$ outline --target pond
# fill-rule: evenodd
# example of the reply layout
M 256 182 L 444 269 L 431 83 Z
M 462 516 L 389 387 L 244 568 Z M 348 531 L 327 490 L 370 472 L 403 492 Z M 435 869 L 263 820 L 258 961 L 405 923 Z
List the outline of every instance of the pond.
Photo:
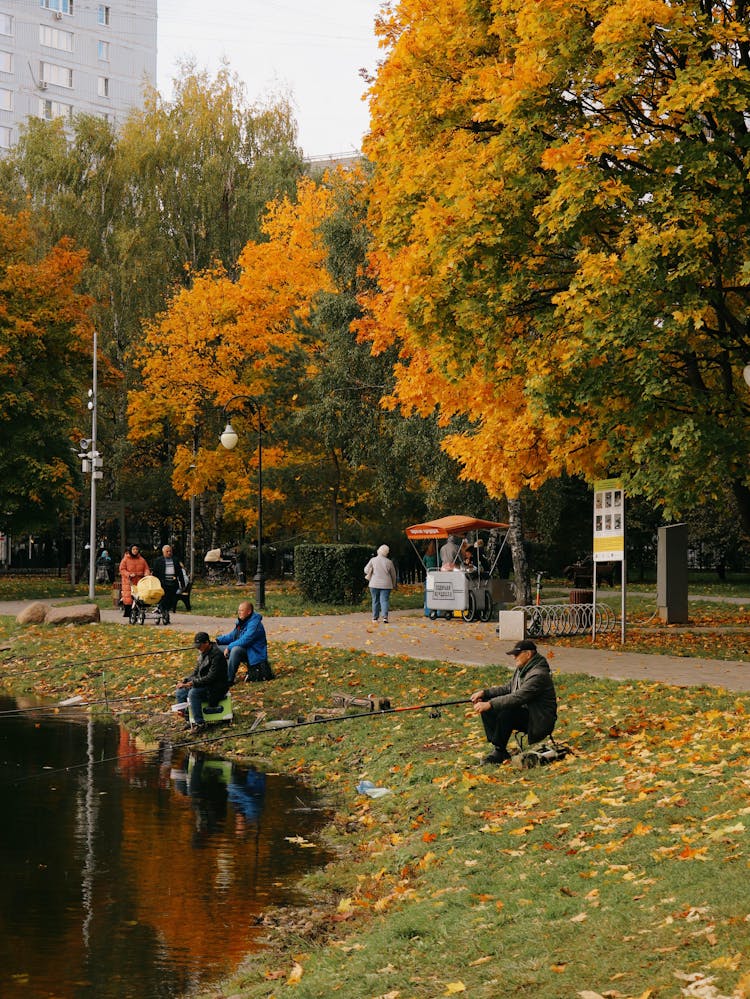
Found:
M 326 816 L 308 790 L 287 776 L 262 772 L 180 747 L 142 753 L 123 728 L 112 722 L 90 720 L 80 708 L 53 715 L 45 706 L 0 695 L 0 785 L 4 816 L 0 826 L 0 997 L 15 999 L 171 999 L 230 974 L 248 952 L 262 945 L 258 917 L 267 906 L 299 902 L 294 886 L 302 873 L 329 859 L 314 839 Z

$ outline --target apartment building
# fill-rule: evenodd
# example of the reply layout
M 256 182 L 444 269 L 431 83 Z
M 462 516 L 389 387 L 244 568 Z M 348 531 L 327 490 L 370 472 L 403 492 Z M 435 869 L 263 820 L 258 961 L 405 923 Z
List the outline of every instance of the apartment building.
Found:
M 20 126 L 30 117 L 72 119 L 78 112 L 103 116 L 117 126 L 132 108 L 143 106 L 144 83 L 156 81 L 157 33 L 157 0 L 12 0 L 0 0 L 0 150 L 11 147 L 18 139 Z

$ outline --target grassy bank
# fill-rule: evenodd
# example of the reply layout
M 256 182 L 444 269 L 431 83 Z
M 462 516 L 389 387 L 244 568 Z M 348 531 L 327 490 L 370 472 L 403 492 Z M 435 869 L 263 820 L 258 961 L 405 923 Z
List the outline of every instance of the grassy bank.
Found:
M 248 960 L 234 978 L 206 995 L 258 999 L 293 994 L 302 999 L 338 994 L 349 999 L 420 999 L 445 995 L 563 997 L 748 996 L 750 987 L 750 920 L 747 891 L 750 813 L 750 698 L 704 688 L 686 689 L 557 675 L 560 711 L 557 735 L 575 754 L 541 770 L 483 769 L 480 724 L 463 706 L 446 707 L 438 718 L 423 710 L 251 735 L 247 731 L 261 709 L 271 718 L 295 719 L 332 706 L 332 694 L 387 695 L 395 707 L 459 698 L 508 674 L 503 667 L 469 668 L 340 650 L 274 645 L 271 651 L 278 678 L 270 684 L 235 687 L 236 722 L 203 749 L 302 776 L 327 796 L 333 818 L 323 834 L 338 859 L 305 879 L 309 907 L 266 915 L 268 947 Z M 4 684 L 58 698 L 76 693 L 97 701 L 103 690 L 100 657 L 126 656 L 105 664 L 108 699 L 116 715 L 148 744 L 160 739 L 184 740 L 183 731 L 169 709 L 174 683 L 192 657 L 187 637 L 169 633 L 169 645 L 187 650 L 150 657 L 144 654 L 166 646 L 163 631 L 105 626 L 51 632 L 43 627 L 20 630 L 8 619 L 0 619 L 0 639 L 11 646 L 2 667 Z M 362 779 L 390 791 L 375 800 L 355 790 Z

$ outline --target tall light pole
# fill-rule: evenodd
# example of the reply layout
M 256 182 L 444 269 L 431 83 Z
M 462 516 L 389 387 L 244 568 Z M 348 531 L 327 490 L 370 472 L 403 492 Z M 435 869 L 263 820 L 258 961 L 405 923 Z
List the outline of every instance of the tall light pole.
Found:
M 219 438 L 223 447 L 228 450 L 233 450 L 240 439 L 232 427 L 228 417 L 228 407 L 235 401 L 242 400 L 248 403 L 253 413 L 258 417 L 258 477 L 257 500 L 257 563 L 256 572 L 254 576 L 256 605 L 260 609 L 265 609 L 265 575 L 263 567 L 262 545 L 263 529 L 262 490 L 262 418 L 260 404 L 254 396 L 240 394 L 230 398 L 223 408 L 223 415 L 227 420 L 225 429 Z
M 91 474 L 90 495 L 89 570 L 89 598 L 92 602 L 95 598 L 96 560 L 96 503 L 97 481 L 102 478 L 102 459 L 97 449 L 97 333 L 94 329 L 93 340 L 93 365 L 92 388 L 88 391 L 89 398 L 88 407 L 92 417 L 92 435 L 90 440 L 85 440 L 80 441 L 81 451 L 78 456 L 82 459 L 82 472 Z

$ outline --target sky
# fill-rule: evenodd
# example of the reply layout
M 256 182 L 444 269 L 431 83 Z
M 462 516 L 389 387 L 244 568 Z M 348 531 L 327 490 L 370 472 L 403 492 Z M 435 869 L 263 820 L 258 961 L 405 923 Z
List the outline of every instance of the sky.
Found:
M 379 56 L 373 25 L 381 0 L 190 0 L 158 0 L 157 87 L 164 98 L 170 97 L 179 59 L 194 58 L 197 68 L 215 75 L 223 58 L 244 83 L 250 103 L 277 92 L 290 96 L 299 128 L 299 143 L 306 156 L 346 153 L 361 149 L 362 138 L 368 128 L 367 104 L 362 99 L 366 86 L 359 73 L 360 67 L 374 73 Z

